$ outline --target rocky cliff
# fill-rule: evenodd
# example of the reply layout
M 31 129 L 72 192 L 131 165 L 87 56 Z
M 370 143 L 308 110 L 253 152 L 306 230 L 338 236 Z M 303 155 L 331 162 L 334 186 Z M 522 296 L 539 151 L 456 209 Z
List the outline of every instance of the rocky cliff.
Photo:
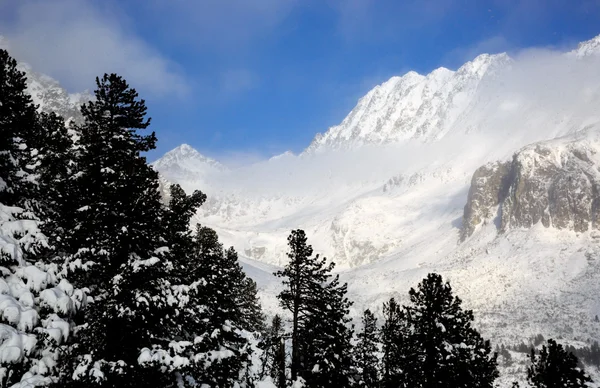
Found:
M 475 232 L 478 226 L 494 220 L 500 232 L 504 232 L 511 228 L 528 228 L 540 222 L 545 227 L 572 230 L 579 233 L 594 229 L 599 229 L 600 213 L 600 132 L 595 129 L 550 141 L 533 144 L 518 151 L 509 162 L 489 164 L 481 167 L 475 171 L 464 210 L 461 239 L 464 240 Z

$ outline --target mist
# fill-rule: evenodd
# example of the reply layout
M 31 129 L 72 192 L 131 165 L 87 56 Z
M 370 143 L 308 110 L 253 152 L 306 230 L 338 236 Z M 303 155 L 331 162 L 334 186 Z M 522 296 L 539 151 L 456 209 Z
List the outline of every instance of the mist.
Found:
M 224 173 L 213 174 L 203 178 L 209 191 L 238 195 L 245 197 L 298 197 L 334 195 L 335 191 L 379 190 L 386 181 L 401 174 L 407 176 L 419 172 L 426 173 L 441 169 L 453 171 L 453 175 L 468 183 L 474 170 L 484 163 L 510 158 L 515 151 L 528 144 L 574 133 L 597 125 L 600 120 L 598 109 L 600 103 L 600 57 L 578 58 L 573 52 L 568 54 L 546 50 L 532 49 L 518 52 L 507 66 L 484 77 L 469 104 L 462 114 L 435 139 L 411 139 L 393 144 L 377 145 L 365 145 L 357 148 L 295 155 L 287 153 L 279 157 L 246 164 L 241 161 L 232 164 L 239 166 Z

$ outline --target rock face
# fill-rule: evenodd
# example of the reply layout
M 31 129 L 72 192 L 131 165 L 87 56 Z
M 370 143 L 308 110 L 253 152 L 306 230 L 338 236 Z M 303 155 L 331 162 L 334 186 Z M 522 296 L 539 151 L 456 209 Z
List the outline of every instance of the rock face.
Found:
M 512 161 L 483 166 L 474 173 L 463 217 L 462 240 L 472 235 L 478 226 L 489 221 L 495 217 L 500 232 L 504 232 L 511 228 L 528 228 L 540 222 L 544 226 L 583 232 L 593 229 L 599 229 L 600 213 L 600 134 L 596 131 L 585 131 L 579 134 L 547 142 L 533 144 L 522 149 L 514 155 Z
M 466 205 L 464 211 L 461 235 L 461 240 L 464 240 L 471 235 L 480 224 L 488 222 L 497 216 L 498 209 L 498 205 L 505 199 L 509 184 L 508 179 L 511 166 L 509 162 L 502 163 L 498 162 L 492 164 L 484 165 L 476 170 L 472 178 Z
M 33 71 L 30 66 L 24 63 L 19 63 L 20 70 L 25 72 L 27 77 L 27 90 L 30 94 L 33 100 L 34 104 L 38 105 L 40 110 L 48 113 L 53 112 L 62 117 L 68 122 L 72 121 L 79 123 L 83 121 L 83 117 L 80 111 L 81 105 L 95 98 L 89 92 L 69 94 L 66 90 L 62 88 L 58 82 L 49 76 Z

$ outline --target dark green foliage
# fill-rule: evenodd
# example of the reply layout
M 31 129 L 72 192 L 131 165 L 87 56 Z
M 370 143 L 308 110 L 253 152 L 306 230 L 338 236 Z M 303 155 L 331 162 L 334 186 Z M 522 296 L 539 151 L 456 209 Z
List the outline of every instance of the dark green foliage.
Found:
M 24 74 L 17 69 L 16 61 L 4 50 L 0 50 L 0 204 L 2 208 L 0 214 L 0 227 L 5 221 L 35 219 L 34 215 L 30 212 L 31 208 L 29 198 L 32 193 L 33 185 L 28 181 L 29 175 L 25 169 L 27 152 L 26 135 L 30 127 L 35 125 L 35 108 L 25 90 L 26 86 L 26 79 Z M 0 382 L 0 386 L 5 387 L 17 384 L 32 365 L 32 360 L 26 355 L 18 362 L 10 362 L 10 360 L 1 360 L 0 365 L 4 370 Z M 13 276 L 18 264 L 15 256 L 3 250 L 0 253 L 0 267 L 3 277 Z M 23 245 L 28 245 L 30 236 L 8 230 L 3 232 L 0 238 L 4 239 L 4 233 Z M 3 325 L 17 326 L 3 315 L 0 319 Z M 9 338 L 2 338 L 3 343 Z
M 27 208 L 27 202 L 30 196 L 32 183 L 29 179 L 25 166 L 28 155 L 30 151 L 25 141 L 30 140 L 29 131 L 37 125 L 35 108 L 30 97 L 26 92 L 26 77 L 24 73 L 18 70 L 16 61 L 4 50 L 0 49 L 0 193 L 0 203 Z
M 578 359 L 580 363 L 583 362 L 584 364 L 593 366 L 600 367 L 600 347 L 597 341 L 595 341 L 588 347 L 575 348 L 573 345 L 564 346 L 566 351 L 574 354 Z
M 159 387 L 171 379 L 158 371 L 139 366 L 137 361 L 141 348 L 150 347 L 157 339 L 168 334 L 164 318 L 168 311 L 168 304 L 163 292 L 167 272 L 170 265 L 164 258 L 162 247 L 166 244 L 161 227 L 164 212 L 158 189 L 157 173 L 148 165 L 141 153 L 153 149 L 156 141 L 154 133 L 143 137 L 137 131 L 147 128 L 149 121 L 144 119 L 146 105 L 121 77 L 112 74 L 97 80 L 96 101 L 85 104 L 81 109 L 85 122 L 79 129 L 80 134 L 72 176 L 74 191 L 71 205 L 75 210 L 72 219 L 65 222 L 60 247 L 72 272 L 70 279 L 78 287 L 87 287 L 93 300 L 84 311 L 85 323 L 78 328 L 77 341 L 69 350 L 71 362 L 63 368 L 64 385 L 87 386 L 101 383 L 105 386 L 138 386 L 148 384 Z M 103 373 L 103 378 L 98 378 L 99 372 Z
M 348 315 L 351 302 L 346 298 L 347 290 L 347 284 L 340 285 L 338 274 L 324 286 L 321 298 L 317 299 L 312 307 L 314 313 L 308 315 L 308 321 L 307 330 L 303 336 L 306 351 L 303 355 L 302 360 L 309 371 L 303 377 L 306 381 L 308 387 L 348 387 L 353 385 L 353 372 L 354 368 L 352 356 L 353 350 L 351 344 L 353 331 L 349 326 L 351 320 Z
M 249 375 L 245 371 L 249 364 L 251 350 L 248 336 L 256 329 L 263 326 L 263 317 L 257 297 L 255 284 L 247 278 L 238 262 L 237 253 L 232 249 L 224 250 L 215 231 L 209 228 L 198 226 L 195 235 L 188 242 L 187 248 L 181 250 L 178 256 L 174 258 L 175 267 L 181 269 L 175 272 L 172 282 L 182 289 L 185 297 L 177 299 L 188 300 L 179 307 L 180 313 L 173 322 L 173 335 L 193 344 L 179 355 L 193 360 L 190 366 L 179 371 L 185 376 L 191 377 L 195 383 L 218 387 L 232 387 L 237 383 L 251 383 Z M 179 196 L 173 191 L 171 203 Z M 187 384 L 185 378 L 183 384 Z
M 530 357 L 532 363 L 527 372 L 527 377 L 530 384 L 537 388 L 579 387 L 585 387 L 591 380 L 578 365 L 577 357 L 571 353 L 566 351 L 561 345 L 556 343 L 553 339 L 548 339 L 548 346 L 544 345 L 541 350 L 538 357 L 532 349 Z
M 463 310 L 461 306 L 462 302 L 458 297 L 454 297 L 449 283 L 444 283 L 441 276 L 437 274 L 429 274 L 419 285 L 417 290 L 411 288 L 409 295 L 411 304 L 406 307 L 407 320 L 412 330 L 409 339 L 421 361 L 420 365 L 406 371 L 411 386 L 435 387 L 439 386 L 450 387 L 491 387 L 498 375 L 496 359 L 497 355 L 491 353 L 490 341 L 484 341 L 479 334 L 471 325 L 474 320 L 472 310 Z
M 340 285 L 338 276 L 332 278 L 333 263 L 327 265 L 325 259 L 313 254 L 312 247 L 308 245 L 305 233 L 301 230 L 293 230 L 288 238 L 289 249 L 288 256 L 290 261 L 283 270 L 275 274 L 283 279 L 284 289 L 278 296 L 281 306 L 292 313 L 292 346 L 291 377 L 293 382 L 299 377 L 304 379 L 309 387 L 346 387 L 352 384 L 351 372 L 352 366 L 350 341 L 353 333 L 348 327 L 347 313 L 351 304 L 345 296 L 347 291 L 346 285 Z
M 383 307 L 384 323 L 381 329 L 381 337 L 383 354 L 381 364 L 381 387 L 385 388 L 389 388 L 401 386 L 406 386 L 407 376 L 405 372 L 407 365 L 411 362 L 415 362 L 413 355 L 415 354 L 413 343 L 409 341 L 409 330 L 405 312 L 403 307 L 397 304 L 393 297 Z
M 368 388 L 379 387 L 379 374 L 378 367 L 379 361 L 377 356 L 379 339 L 379 334 L 377 326 L 377 320 L 371 311 L 368 309 L 363 312 L 362 323 L 362 331 L 357 334 L 358 342 L 354 349 L 354 358 L 359 378 L 356 386 Z
M 0 226 L 2 230 L 0 238 L 4 242 L 15 243 L 10 252 L 4 251 L 0 253 L 0 269 L 4 278 L 12 286 L 2 292 L 17 298 L 12 303 L 19 303 L 23 309 L 38 314 L 30 325 L 18 324 L 5 313 L 2 319 L 3 329 L 3 347 L 7 347 L 11 332 L 36 343 L 17 360 L 2 359 L 2 377 L 1 386 L 12 386 L 20 382 L 27 373 L 52 374 L 52 365 L 47 365 L 48 369 L 39 368 L 41 358 L 52 354 L 61 339 L 46 334 L 48 326 L 59 321 L 67 327 L 72 323 L 69 315 L 77 308 L 72 305 L 61 310 L 36 301 L 45 287 L 51 288 L 61 280 L 61 273 L 39 289 L 31 289 L 30 301 L 25 303 L 11 290 L 20 287 L 14 280 L 23 276 L 18 274 L 24 267 L 32 269 L 31 263 L 36 262 L 37 271 L 47 271 L 44 253 L 48 241 L 38 230 L 41 221 L 48 218 L 56 192 L 52 177 L 61 164 L 59 152 L 70 147 L 63 121 L 54 115 L 38 114 L 26 90 L 26 75 L 17 69 L 16 61 L 10 57 L 6 51 L 0 49 Z M 13 351 L 19 348 L 12 342 Z M 22 293 L 27 287 L 23 284 Z M 62 284 L 68 287 L 68 281 Z M 74 297 L 70 302 L 76 302 Z
M 417 290 L 413 289 L 409 290 L 410 304 L 401 308 L 392 300 L 383 308 L 386 321 L 382 329 L 382 340 L 384 349 L 383 362 L 383 387 L 492 387 L 494 381 L 498 375 L 496 358 L 497 354 L 491 354 L 490 341 L 484 341 L 476 330 L 471 326 L 473 319 L 472 311 L 462 309 L 460 299 L 453 296 L 449 283 L 443 283 L 441 276 L 436 274 L 430 274 L 419 285 Z
M 275 315 L 270 326 L 265 333 L 260 345 L 263 350 L 261 358 L 261 371 L 259 377 L 262 379 L 269 375 L 277 388 L 285 388 L 286 384 L 286 370 L 285 335 L 282 321 L 280 315 Z
M 39 128 L 34 137 L 36 141 L 33 147 L 36 151 L 28 164 L 37 166 L 37 188 L 39 193 L 36 197 L 37 212 L 41 220 L 40 229 L 48 239 L 49 245 L 44 253 L 45 261 L 55 261 L 62 263 L 65 252 L 61 250 L 63 237 L 67 231 L 75 227 L 75 209 L 73 205 L 74 200 L 73 196 L 76 191 L 71 178 L 74 167 L 74 156 L 73 143 L 62 118 L 53 113 L 40 113 L 39 118 Z

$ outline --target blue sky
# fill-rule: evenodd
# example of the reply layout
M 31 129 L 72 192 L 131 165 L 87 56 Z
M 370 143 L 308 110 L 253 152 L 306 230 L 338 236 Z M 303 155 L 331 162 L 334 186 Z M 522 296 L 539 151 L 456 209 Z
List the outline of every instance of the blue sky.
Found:
M 412 69 L 424 74 L 441 65 L 453 69 L 483 52 L 517 52 L 523 48 L 538 47 L 565 50 L 600 33 L 600 0 L 389 0 L 105 0 L 0 0 L 0 33 L 10 39 L 13 55 L 32 64 L 36 70 L 52 75 L 72 92 L 92 88 L 94 75 L 114 71 L 125 76 L 146 100 L 159 140 L 158 149 L 149 155 L 153 159 L 181 143 L 189 143 L 205 154 L 230 163 L 242 163 L 272 156 L 288 150 L 299 152 L 309 144 L 314 135 L 341 121 L 360 97 L 377 84 Z

